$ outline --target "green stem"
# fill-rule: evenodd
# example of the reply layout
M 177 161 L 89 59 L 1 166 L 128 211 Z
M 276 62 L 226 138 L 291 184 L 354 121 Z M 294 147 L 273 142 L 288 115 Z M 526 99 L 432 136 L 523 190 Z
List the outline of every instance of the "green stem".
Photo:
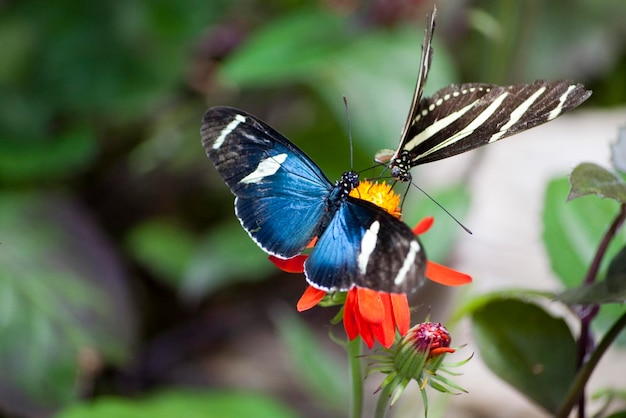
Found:
M 557 413 L 556 418 L 567 418 L 571 410 L 578 401 L 583 391 L 588 380 L 596 366 L 604 354 L 623 329 L 626 328 L 626 313 L 624 313 L 613 325 L 605 335 L 591 355 L 589 359 L 579 371 L 569 391 L 561 408 Z
M 361 418 L 363 407 L 363 376 L 361 352 L 362 347 L 361 338 L 355 338 L 354 340 L 350 341 L 346 344 L 346 348 L 348 356 L 348 360 L 350 365 L 350 369 L 352 384 L 352 398 L 350 416 L 352 418 Z
M 584 280 L 583 284 L 587 285 L 592 284 L 595 280 L 603 258 L 612 240 L 618 232 L 626 217 L 626 204 L 621 204 L 619 212 L 609 227 L 600 243 L 588 272 Z
M 583 283 L 585 285 L 590 285 L 595 282 L 600 268 L 601 263 L 611 242 L 617 233 L 626 218 L 626 205 L 621 203 L 619 212 L 604 235 L 596 252 Z M 579 314 L 580 320 L 580 335 L 578 339 L 577 370 L 581 369 L 585 362 L 592 339 L 591 332 L 591 324 L 593 320 L 599 312 L 600 306 L 596 304 L 582 307 Z M 586 402 L 584 386 L 579 394 L 578 405 L 578 414 L 579 418 L 585 418 Z
M 374 418 L 384 418 L 387 410 L 388 410 L 389 402 L 391 398 L 392 390 L 395 386 L 392 384 L 388 384 L 383 386 L 380 391 L 378 395 L 378 399 L 375 412 Z

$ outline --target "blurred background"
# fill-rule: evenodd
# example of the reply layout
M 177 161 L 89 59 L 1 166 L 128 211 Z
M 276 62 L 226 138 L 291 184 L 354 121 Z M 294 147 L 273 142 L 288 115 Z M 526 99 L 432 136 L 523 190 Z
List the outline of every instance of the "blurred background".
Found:
M 0 1 L 0 386 L 0 417 L 218 416 L 293 417 L 345 416 L 349 389 L 343 351 L 328 338 L 328 323 L 337 311 L 320 308 L 298 315 L 294 305 L 306 286 L 303 276 L 280 273 L 242 230 L 233 213 L 233 197 L 207 159 L 200 144 L 200 121 L 205 108 L 216 105 L 236 106 L 265 120 L 309 154 L 333 182 L 350 166 L 348 132 L 342 96 L 347 96 L 357 171 L 371 166 L 376 150 L 395 147 L 410 104 L 417 73 L 426 16 L 433 2 L 413 0 L 326 0 L 314 1 L 258 0 L 58 1 Z M 475 81 L 508 84 L 563 78 L 582 82 L 595 93 L 582 107 L 610 117 L 610 127 L 595 118 L 585 125 L 592 133 L 605 128 L 601 148 L 626 118 L 626 4 L 623 0 L 447 1 L 438 3 L 433 65 L 424 94 L 428 95 L 450 83 Z M 483 153 L 478 151 L 430 170 L 428 165 L 413 171 L 416 182 L 462 220 L 476 200 L 468 186 L 480 182 L 487 186 L 500 172 L 476 179 Z M 423 239 L 431 259 L 456 267 L 467 267 L 453 249 L 462 230 L 422 195 L 411 190 L 404 209 L 405 219 L 412 226 L 425 214 L 437 215 L 436 229 Z M 429 313 L 442 322 L 451 309 L 447 288 L 426 288 L 417 316 Z M 568 144 L 545 151 L 551 158 L 568 154 Z M 480 284 L 480 271 L 467 271 Z M 535 151 L 542 154 L 544 143 L 535 142 Z M 481 411 L 468 411 L 466 416 L 485 416 Z M 478 381 L 469 396 L 482 390 Z

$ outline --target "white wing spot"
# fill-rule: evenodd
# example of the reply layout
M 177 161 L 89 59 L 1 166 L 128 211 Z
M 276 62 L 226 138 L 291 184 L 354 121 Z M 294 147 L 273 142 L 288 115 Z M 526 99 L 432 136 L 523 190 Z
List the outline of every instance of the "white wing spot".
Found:
M 502 137 L 512 126 L 518 122 L 535 102 L 544 92 L 546 89 L 545 85 L 523 102 L 511 112 L 509 121 L 500 128 L 500 130 L 491 137 L 488 142 L 491 143 L 496 141 Z
M 430 148 L 418 157 L 419 158 L 429 155 L 442 149 L 450 146 L 470 135 L 496 112 L 504 100 L 510 93 L 507 92 L 500 95 L 484 110 L 462 129 L 435 146 Z M 423 142 L 435 134 L 458 120 L 476 104 L 481 99 L 476 99 L 475 101 L 437 121 L 428 127 L 405 144 L 405 149 L 410 149 Z
M 409 251 L 405 257 L 404 262 L 402 266 L 398 272 L 394 280 L 394 285 L 401 285 L 406 279 L 408 273 L 415 262 L 417 252 L 421 250 L 418 241 L 414 240 L 410 242 Z
M 458 97 L 460 95 L 459 91 L 454 91 L 453 93 L 453 97 Z
M 259 163 L 255 170 L 239 181 L 239 183 L 244 183 L 248 184 L 253 183 L 259 183 L 266 177 L 274 175 L 280 168 L 287 158 L 287 153 L 279 154 L 278 155 L 269 157 L 259 162 Z
M 422 116 L 426 116 L 428 114 L 428 110 L 427 109 L 423 109 L 421 113 Z
M 412 149 L 430 138 L 439 132 L 457 121 L 474 106 L 477 101 L 475 101 L 462 108 L 449 114 L 433 123 L 408 141 L 403 148 L 407 149 Z M 428 149 L 425 153 L 421 154 L 418 158 L 445 147 L 452 144 L 457 141 L 454 136 L 442 142 L 437 146 Z
M 379 221 L 374 221 L 364 235 L 361 242 L 361 248 L 357 259 L 359 271 L 361 275 L 365 275 L 369 259 L 376 246 L 377 240 L 377 235 L 379 231 L 380 227 Z
M 450 94 L 446 94 L 444 97 L 445 102 L 446 101 L 450 99 Z
M 547 120 L 549 121 L 555 118 L 561 114 L 563 106 L 571 91 L 577 87 L 574 85 L 570 85 L 564 94 L 559 98 L 559 102 L 558 104 L 550 113 Z
M 228 135 L 241 123 L 245 122 L 247 120 L 244 116 L 237 114 L 233 120 L 220 132 L 220 134 L 214 143 L 212 147 L 214 149 L 219 149 L 222 145 Z
M 430 110 L 428 111 L 433 111 L 435 107 L 435 104 L 430 104 L 428 109 Z
M 439 98 L 436 103 L 436 106 L 440 106 L 443 102 L 443 99 L 441 98 Z

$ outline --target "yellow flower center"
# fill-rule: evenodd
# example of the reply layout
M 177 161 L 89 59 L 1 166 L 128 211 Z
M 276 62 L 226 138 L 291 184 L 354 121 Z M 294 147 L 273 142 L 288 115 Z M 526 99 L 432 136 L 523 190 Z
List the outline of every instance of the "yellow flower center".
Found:
M 400 195 L 395 192 L 388 183 L 371 182 L 366 180 L 360 182 L 359 186 L 350 192 L 350 196 L 368 201 L 380 207 L 392 215 L 398 218 L 401 218 L 400 199 Z

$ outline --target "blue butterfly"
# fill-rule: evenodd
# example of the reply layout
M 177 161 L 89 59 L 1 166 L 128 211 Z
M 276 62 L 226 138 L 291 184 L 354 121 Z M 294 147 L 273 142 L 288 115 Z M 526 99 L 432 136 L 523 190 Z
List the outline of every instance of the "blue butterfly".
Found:
M 260 120 L 240 110 L 226 107 L 213 107 L 205 112 L 201 130 L 203 147 L 217 170 L 235 196 L 235 212 L 243 227 L 254 241 L 266 252 L 283 259 L 289 259 L 301 253 L 315 236 L 319 238 L 305 263 L 306 280 L 314 287 L 327 291 L 346 291 L 355 285 L 379 291 L 398 293 L 409 293 L 415 291 L 423 281 L 426 264 L 426 255 L 420 242 L 407 225 L 372 203 L 350 196 L 350 191 L 358 186 L 360 177 L 353 171 L 345 172 L 336 183 L 332 184 L 315 163 L 302 151 L 282 135 Z

